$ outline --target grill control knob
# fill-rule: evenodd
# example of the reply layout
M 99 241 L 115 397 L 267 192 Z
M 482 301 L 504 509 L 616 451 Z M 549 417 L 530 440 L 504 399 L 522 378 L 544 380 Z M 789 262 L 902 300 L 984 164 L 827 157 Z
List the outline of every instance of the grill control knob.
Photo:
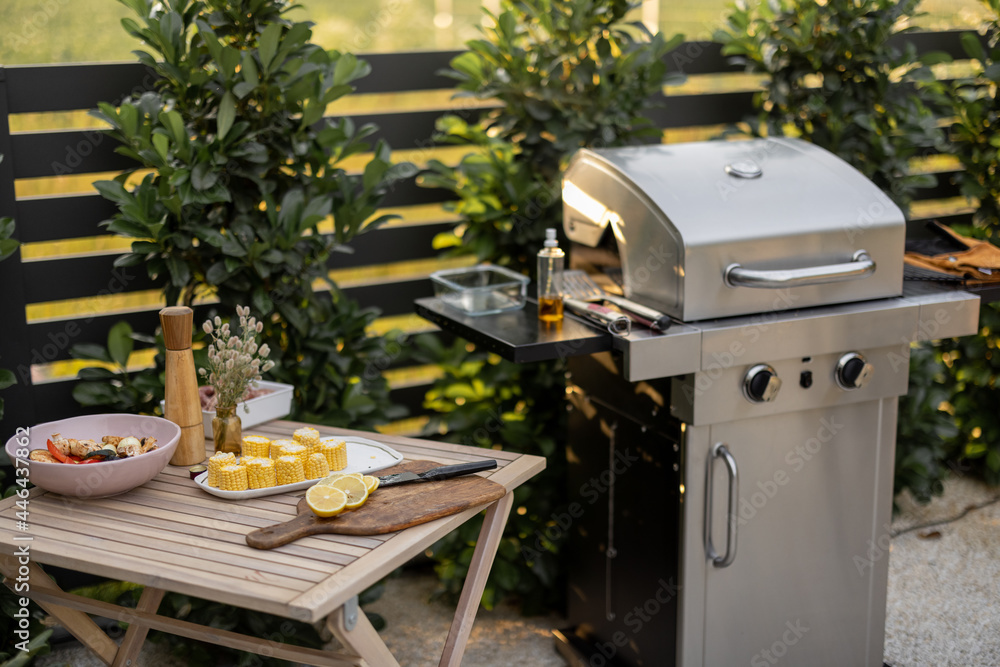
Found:
M 837 385 L 846 390 L 853 390 L 866 386 L 870 380 L 874 369 L 860 353 L 851 352 L 844 355 L 838 361 L 834 374 Z
M 768 402 L 774 400 L 781 386 L 781 381 L 773 368 L 765 364 L 760 364 L 752 367 L 748 370 L 744 378 L 743 387 L 744 396 L 750 401 L 755 403 Z

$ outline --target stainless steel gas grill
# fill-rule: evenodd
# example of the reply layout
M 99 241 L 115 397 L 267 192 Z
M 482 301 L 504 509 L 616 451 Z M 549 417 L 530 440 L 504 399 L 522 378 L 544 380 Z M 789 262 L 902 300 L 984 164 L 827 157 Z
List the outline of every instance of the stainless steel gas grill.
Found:
M 574 628 L 562 636 L 579 665 L 732 667 L 736 665 L 879 666 L 882 659 L 897 397 L 906 393 L 910 342 L 975 333 L 980 299 L 970 294 L 903 282 L 904 215 L 876 187 L 839 158 L 799 140 L 772 139 L 579 151 L 564 178 L 564 232 L 575 245 L 570 254 L 620 271 L 623 296 L 671 315 L 676 322 L 664 333 L 633 327 L 629 336 L 531 341 L 531 312 L 488 318 L 462 318 L 430 300 L 417 302 L 420 314 L 512 359 L 529 347 L 533 357 L 570 357 L 568 456 L 571 500 L 561 528 L 569 533 L 570 577 L 568 612 Z

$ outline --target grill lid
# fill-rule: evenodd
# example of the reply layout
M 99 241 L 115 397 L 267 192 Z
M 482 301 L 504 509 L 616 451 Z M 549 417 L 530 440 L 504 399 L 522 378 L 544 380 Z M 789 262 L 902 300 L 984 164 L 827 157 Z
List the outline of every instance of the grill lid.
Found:
M 800 307 L 900 295 L 902 288 L 902 266 L 905 220 L 899 208 L 861 173 L 829 152 L 803 141 L 783 138 L 735 142 L 707 142 L 579 151 L 568 166 L 563 186 L 565 232 L 572 241 L 595 247 L 609 229 L 615 234 L 621 258 L 626 296 L 658 307 L 678 319 L 693 320 L 774 310 L 775 290 L 787 291 L 787 307 Z

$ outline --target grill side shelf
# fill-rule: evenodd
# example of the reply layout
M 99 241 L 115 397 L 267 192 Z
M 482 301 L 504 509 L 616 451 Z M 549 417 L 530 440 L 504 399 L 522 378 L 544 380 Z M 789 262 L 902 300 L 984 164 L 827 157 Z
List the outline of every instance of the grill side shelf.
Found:
M 565 315 L 560 325 L 547 325 L 538 320 L 536 303 L 530 299 L 523 309 L 490 315 L 470 316 L 450 307 L 437 298 L 422 298 L 414 301 L 415 312 L 432 323 L 512 362 L 523 363 L 560 359 L 612 350 L 613 336 L 590 325 L 570 314 Z

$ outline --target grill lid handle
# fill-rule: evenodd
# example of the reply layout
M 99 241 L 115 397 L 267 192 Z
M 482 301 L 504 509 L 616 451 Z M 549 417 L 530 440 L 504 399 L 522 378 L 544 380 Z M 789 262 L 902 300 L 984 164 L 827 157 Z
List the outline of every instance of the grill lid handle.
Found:
M 873 274 L 876 269 L 876 263 L 865 250 L 859 250 L 854 253 L 850 262 L 812 267 L 782 270 L 755 270 L 747 269 L 736 263 L 729 265 L 724 272 L 724 280 L 727 286 L 734 287 L 739 286 L 757 288 L 768 288 L 772 289 L 815 285 L 861 279 Z

